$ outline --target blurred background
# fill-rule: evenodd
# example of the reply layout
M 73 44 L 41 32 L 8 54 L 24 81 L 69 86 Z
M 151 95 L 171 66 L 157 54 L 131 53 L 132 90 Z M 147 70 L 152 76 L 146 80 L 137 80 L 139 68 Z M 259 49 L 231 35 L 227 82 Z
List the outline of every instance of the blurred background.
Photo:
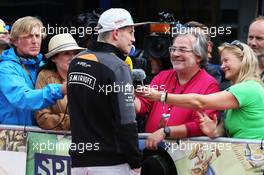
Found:
M 105 10 L 114 7 L 121 7 L 127 9 L 132 15 L 135 22 L 149 21 L 160 22 L 159 12 L 163 12 L 173 14 L 175 21 L 179 22 L 183 24 L 193 20 L 203 23 L 209 27 L 217 27 L 221 26 L 226 27 L 231 27 L 231 34 L 225 35 L 218 35 L 211 38 L 215 46 L 225 41 L 231 41 L 235 39 L 246 41 L 248 28 L 251 20 L 260 14 L 263 14 L 263 0 L 182 0 L 159 0 L 155 1 L 147 0 L 99 0 L 97 1 L 91 0 L 11 0 L 1 0 L 0 7 L 0 18 L 4 20 L 8 25 L 12 25 L 13 22 L 20 17 L 29 15 L 34 16 L 38 16 L 43 22 L 46 27 L 47 25 L 54 26 L 92 26 L 96 25 L 96 18 L 90 17 L 86 14 L 93 12 L 100 14 Z M 135 44 L 137 48 L 143 48 L 145 36 L 149 34 L 149 31 L 144 29 L 139 29 L 135 31 L 137 40 Z M 81 43 L 84 42 L 92 36 L 88 36 L 88 38 L 81 37 L 77 38 Z M 45 53 L 46 47 L 46 43 L 51 36 L 48 37 L 43 44 L 43 50 Z M 214 54 L 216 54 L 216 47 L 214 47 Z M 213 62 L 219 62 L 216 58 Z

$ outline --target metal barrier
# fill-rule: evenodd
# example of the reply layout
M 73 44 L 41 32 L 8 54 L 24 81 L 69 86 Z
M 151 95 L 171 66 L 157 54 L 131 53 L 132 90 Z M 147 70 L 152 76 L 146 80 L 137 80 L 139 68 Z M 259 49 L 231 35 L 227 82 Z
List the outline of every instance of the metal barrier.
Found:
M 176 139 L 168 138 L 161 143 L 158 151 L 151 151 L 144 149 L 144 142 L 149 133 L 139 133 L 139 144 L 144 153 L 144 158 L 142 168 L 143 174 L 156 174 L 165 175 L 178 174 L 182 175 L 203 174 L 205 175 L 218 174 L 228 175 L 237 174 L 253 175 L 263 173 L 264 165 L 264 157 L 263 144 L 262 140 L 238 139 L 222 137 L 211 139 L 207 137 L 195 137 L 183 139 Z M 7 125 L 0 125 L 0 174 L 18 175 L 48 174 L 70 174 L 70 158 L 68 154 L 68 150 L 71 142 L 71 136 L 69 131 L 64 131 L 44 130 L 38 127 Z

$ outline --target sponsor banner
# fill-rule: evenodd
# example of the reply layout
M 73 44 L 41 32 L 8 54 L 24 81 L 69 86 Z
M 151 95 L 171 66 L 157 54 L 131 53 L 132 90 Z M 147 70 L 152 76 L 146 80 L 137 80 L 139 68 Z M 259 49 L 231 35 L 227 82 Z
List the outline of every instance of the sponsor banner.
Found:
M 236 174 L 243 175 L 258 175 L 263 173 L 264 165 L 264 152 L 263 148 L 261 144 L 241 143 L 235 143 L 213 142 L 204 142 L 184 140 L 179 140 L 178 142 L 171 140 L 172 141 L 167 140 L 164 145 L 164 147 L 173 159 L 175 163 L 177 170 L 178 174 L 183 175 L 232 175 Z
M 24 133 L 23 131 L 7 130 L 0 130 L 0 175 L 25 175 L 26 171 L 26 159 L 27 137 Z
M 45 154 L 35 153 L 34 168 L 34 174 L 37 175 L 47 174 L 54 175 L 69 175 L 71 174 L 71 170 L 70 163 L 71 160 L 69 156 L 65 156 L 53 155 Z
M 27 175 L 33 175 L 38 174 L 42 175 L 42 174 L 70 175 L 70 158 L 68 152 L 70 146 L 71 140 L 70 136 L 64 135 L 52 134 L 48 134 L 29 132 L 28 137 L 28 144 L 27 167 Z
M 163 147 L 170 155 L 175 164 L 179 175 L 232 175 L 236 174 L 243 175 L 258 175 L 263 174 L 264 166 L 264 152 L 262 144 L 257 142 L 253 143 L 243 141 L 235 143 L 231 141 L 236 141 L 236 139 L 228 139 L 232 142 L 214 142 L 214 140 L 195 140 L 181 139 L 183 140 L 165 140 L 163 143 Z M 68 151 L 70 147 L 71 139 L 70 135 L 66 135 L 47 133 L 29 132 L 19 131 L 15 130 L 0 130 L 0 175 L 70 175 L 70 158 Z M 92 148 L 97 149 L 97 145 L 92 146 L 88 144 L 85 148 Z M 85 145 L 75 145 L 79 148 L 84 148 L 84 146 Z M 145 142 L 142 139 L 140 143 Z M 140 145 L 144 148 L 143 144 Z

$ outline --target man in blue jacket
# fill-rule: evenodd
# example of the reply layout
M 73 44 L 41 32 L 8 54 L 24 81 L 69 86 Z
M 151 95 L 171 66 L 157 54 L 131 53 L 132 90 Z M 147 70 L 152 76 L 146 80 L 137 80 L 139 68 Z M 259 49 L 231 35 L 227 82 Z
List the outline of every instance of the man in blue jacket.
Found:
M 42 22 L 38 19 L 34 17 L 27 16 L 19 19 L 14 23 L 10 34 L 12 46 L 10 49 L 3 51 L 0 59 L 0 77 L 1 81 L 0 86 L 0 124 L 28 125 L 29 126 L 36 125 L 34 117 L 34 111 L 54 104 L 57 99 L 62 99 L 66 90 L 66 85 L 56 84 L 51 84 L 41 89 L 35 89 L 35 84 L 38 70 L 42 62 L 42 56 L 40 53 L 41 42 L 45 35 Z

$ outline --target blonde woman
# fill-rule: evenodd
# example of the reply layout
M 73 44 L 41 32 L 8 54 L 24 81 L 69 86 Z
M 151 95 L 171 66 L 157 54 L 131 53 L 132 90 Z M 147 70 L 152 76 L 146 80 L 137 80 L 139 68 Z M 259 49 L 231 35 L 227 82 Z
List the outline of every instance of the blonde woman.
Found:
M 79 47 L 74 39 L 71 34 L 67 33 L 59 34 L 52 37 L 49 42 L 48 48 L 49 52 L 45 55 L 47 59 L 46 64 L 39 74 L 37 79 L 36 86 L 37 89 L 40 89 L 44 87 L 49 84 L 57 83 L 61 84 L 66 82 L 67 77 L 67 73 L 69 65 L 74 56 L 79 52 L 86 49 L 85 48 Z M 44 109 L 37 111 L 35 116 L 37 122 L 40 127 L 44 129 L 55 130 L 69 130 L 70 128 L 69 116 L 67 108 L 67 95 L 65 95 L 63 99 L 57 101 L 54 105 Z
M 204 133 L 211 137 L 216 137 L 224 134 L 222 125 L 217 126 L 217 122 L 216 117 L 212 120 L 202 111 L 207 109 L 226 110 L 226 115 L 224 124 L 226 133 L 231 137 L 237 138 L 254 139 L 260 139 L 264 138 L 263 134 L 264 130 L 264 91 L 263 84 L 259 76 L 258 62 L 251 48 L 245 44 L 236 40 L 231 43 L 225 43 L 218 48 L 221 58 L 222 65 L 221 67 L 225 74 L 225 78 L 231 80 L 233 84 L 232 86 L 224 91 L 212 94 L 205 95 L 195 94 L 184 94 L 180 95 L 176 94 L 168 94 L 165 92 L 160 92 L 147 88 L 138 89 L 138 94 L 155 101 L 164 101 L 165 103 L 181 107 L 196 109 L 199 114 L 201 123 L 200 126 Z M 146 141 L 146 145 L 151 149 L 155 149 L 157 145 L 165 137 L 164 130 L 166 129 L 160 129 L 152 134 Z M 174 135 L 174 128 L 169 126 L 166 130 L 172 138 Z

